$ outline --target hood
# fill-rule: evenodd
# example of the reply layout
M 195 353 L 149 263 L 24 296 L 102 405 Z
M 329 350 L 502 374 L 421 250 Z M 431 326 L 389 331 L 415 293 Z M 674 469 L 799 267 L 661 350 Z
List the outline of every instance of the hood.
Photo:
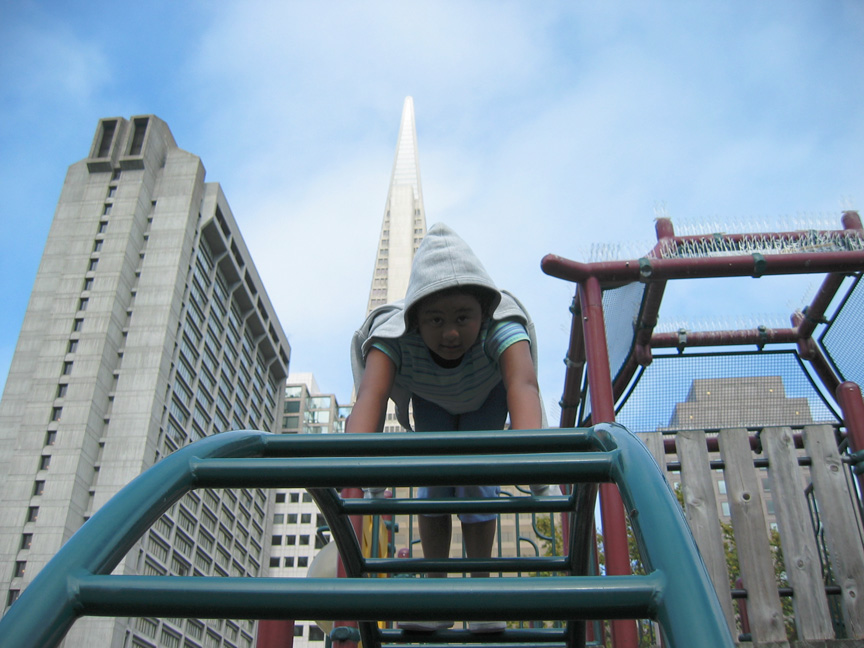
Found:
M 442 290 L 467 286 L 475 286 L 489 291 L 492 297 L 489 312 L 494 312 L 501 300 L 501 293 L 471 248 L 447 225 L 438 223 L 429 228 L 415 254 L 404 302 L 406 322 L 407 327 L 409 313 L 423 298 Z

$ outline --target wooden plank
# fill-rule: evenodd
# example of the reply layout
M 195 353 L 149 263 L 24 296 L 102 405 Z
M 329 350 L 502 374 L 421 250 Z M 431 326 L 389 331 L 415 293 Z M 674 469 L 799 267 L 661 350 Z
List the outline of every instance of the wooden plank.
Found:
M 856 513 L 847 488 L 843 465 L 835 441 L 833 427 L 826 425 L 804 427 L 805 447 L 811 459 L 811 473 L 821 521 L 824 526 L 830 561 L 835 579 L 842 591 L 842 609 L 849 636 L 860 639 L 864 638 L 864 548 L 858 535 Z
M 692 430 L 679 432 L 676 436 L 676 446 L 681 466 L 681 479 L 687 520 L 716 591 L 728 625 L 733 636 L 737 634 L 734 609 L 732 599 L 722 531 L 719 520 L 719 515 L 704 432 Z
M 665 453 L 663 435 L 657 432 L 651 433 L 640 433 L 637 435 L 647 448 L 653 457 L 670 487 L 674 490 L 673 484 L 669 477 L 669 473 L 667 467 L 667 461 Z
M 749 443 L 747 429 L 722 429 L 719 436 L 721 456 L 725 464 L 724 472 L 742 580 L 747 591 L 747 610 L 755 643 L 786 642 L 786 636 L 783 613 L 774 572 L 761 493 Z
M 766 428 L 761 433 L 762 444 L 769 461 L 769 472 L 771 479 L 771 493 L 778 525 L 787 577 L 794 593 L 793 600 L 798 638 L 806 640 L 821 640 L 835 638 L 822 576 L 819 555 L 804 491 L 804 481 L 798 462 L 791 428 Z

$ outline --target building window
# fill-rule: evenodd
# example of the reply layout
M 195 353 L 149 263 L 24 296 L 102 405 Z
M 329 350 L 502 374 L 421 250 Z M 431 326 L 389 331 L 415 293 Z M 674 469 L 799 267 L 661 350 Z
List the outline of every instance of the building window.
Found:
M 44 445 L 47 446 L 53 446 L 55 443 L 57 434 L 56 430 L 48 430 L 46 434 Z
M 94 241 L 93 252 L 100 252 L 102 248 L 103 242 L 101 239 Z M 107 205 L 106 208 L 108 207 Z
M 73 322 L 73 327 L 72 331 L 75 332 L 79 332 L 82 330 L 83 324 L 83 319 L 79 318 L 76 318 Z
M 22 534 L 20 550 L 27 550 L 31 548 L 32 544 L 33 534 L 29 533 Z
M 300 556 L 297 560 L 297 567 L 300 568 L 304 568 L 308 566 L 308 557 L 304 556 Z
M 50 464 L 51 460 L 51 455 L 42 455 L 40 458 L 39 470 L 47 470 Z
M 116 120 L 102 121 L 102 130 L 100 142 L 97 152 L 96 158 L 103 158 L 108 156 L 110 152 L 113 139 L 116 128 L 117 122 Z
M 62 371 L 63 375 L 69 375 L 71 374 L 73 362 L 71 361 L 66 361 L 63 365 L 63 369 Z
M 111 180 L 113 181 L 117 181 L 120 179 L 121 173 L 121 169 L 115 169 L 112 174 L 112 176 Z
M 275 502 L 278 503 L 283 503 L 286 501 L 286 497 L 284 492 L 280 492 L 282 493 L 277 493 L 275 497 Z
M 299 544 L 302 545 L 308 545 L 309 543 L 309 535 L 300 535 L 299 538 Z
M 14 577 L 19 578 L 25 576 L 26 566 L 26 561 L 16 561 L 14 573 Z
M 302 637 L 303 635 L 304 626 L 299 624 L 295 624 L 293 631 L 294 636 L 297 637 Z
M 11 606 L 17 599 L 21 591 L 17 589 L 10 589 L 8 593 L 7 602 L 7 607 Z
M 278 557 L 270 557 L 269 561 L 269 565 L 271 568 L 275 568 L 279 567 L 280 563 L 280 558 Z
M 51 418 L 50 420 L 55 422 L 60 420 L 62 413 L 62 407 L 53 407 L 52 410 Z
M 285 544 L 288 545 L 295 545 L 296 543 L 296 536 L 294 535 L 289 535 L 285 536 Z
M 98 259 L 91 259 L 89 262 L 88 267 L 88 271 L 95 271 L 98 265 Z
M 271 538 L 271 545 L 274 546 L 281 545 L 282 543 L 282 536 L 280 535 L 273 535 Z
M 117 187 L 113 185 L 109 186 L 108 190 L 107 197 L 111 198 L 115 196 Z
M 310 625 L 309 632 L 308 641 L 324 641 L 325 637 L 324 633 L 319 627 Z
M 133 134 L 129 152 L 129 156 L 141 156 L 145 137 L 148 124 L 148 118 L 137 118 L 133 120 Z
M 87 277 L 84 282 L 83 289 L 85 291 L 93 290 L 92 289 L 93 285 L 93 278 L 92 278 Z
M 38 518 L 39 508 L 40 507 L 32 506 L 28 508 L 26 522 L 36 522 Z
M 67 353 L 74 353 L 77 351 L 78 341 L 76 340 L 70 340 L 67 347 Z
M 35 480 L 32 495 L 35 496 L 39 496 L 44 493 L 45 481 L 43 480 Z
M 89 299 L 85 298 L 80 298 L 79 301 L 78 306 L 78 310 L 81 311 L 85 311 L 87 308 Z

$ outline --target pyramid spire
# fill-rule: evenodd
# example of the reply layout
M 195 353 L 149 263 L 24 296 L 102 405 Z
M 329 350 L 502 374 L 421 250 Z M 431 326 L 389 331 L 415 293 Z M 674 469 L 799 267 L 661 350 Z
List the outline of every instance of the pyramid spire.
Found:
M 426 231 L 425 211 L 423 205 L 413 99 L 409 96 L 404 101 L 396 151 L 384 213 L 367 309 L 367 313 L 378 306 L 404 297 L 407 288 L 413 256 Z

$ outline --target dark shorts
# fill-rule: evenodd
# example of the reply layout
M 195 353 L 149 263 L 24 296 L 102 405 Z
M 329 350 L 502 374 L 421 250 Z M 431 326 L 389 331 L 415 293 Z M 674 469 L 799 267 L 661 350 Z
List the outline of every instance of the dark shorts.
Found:
M 415 430 L 419 432 L 446 431 L 502 430 L 506 424 L 507 413 L 506 390 L 501 382 L 494 388 L 481 407 L 474 411 L 457 415 L 451 414 L 439 406 L 416 395 L 412 396 Z M 446 498 L 498 498 L 501 486 L 435 486 L 433 487 L 419 487 L 417 498 L 441 499 Z M 496 514 L 484 513 L 467 513 L 458 515 L 463 523 L 485 522 L 496 518 Z

